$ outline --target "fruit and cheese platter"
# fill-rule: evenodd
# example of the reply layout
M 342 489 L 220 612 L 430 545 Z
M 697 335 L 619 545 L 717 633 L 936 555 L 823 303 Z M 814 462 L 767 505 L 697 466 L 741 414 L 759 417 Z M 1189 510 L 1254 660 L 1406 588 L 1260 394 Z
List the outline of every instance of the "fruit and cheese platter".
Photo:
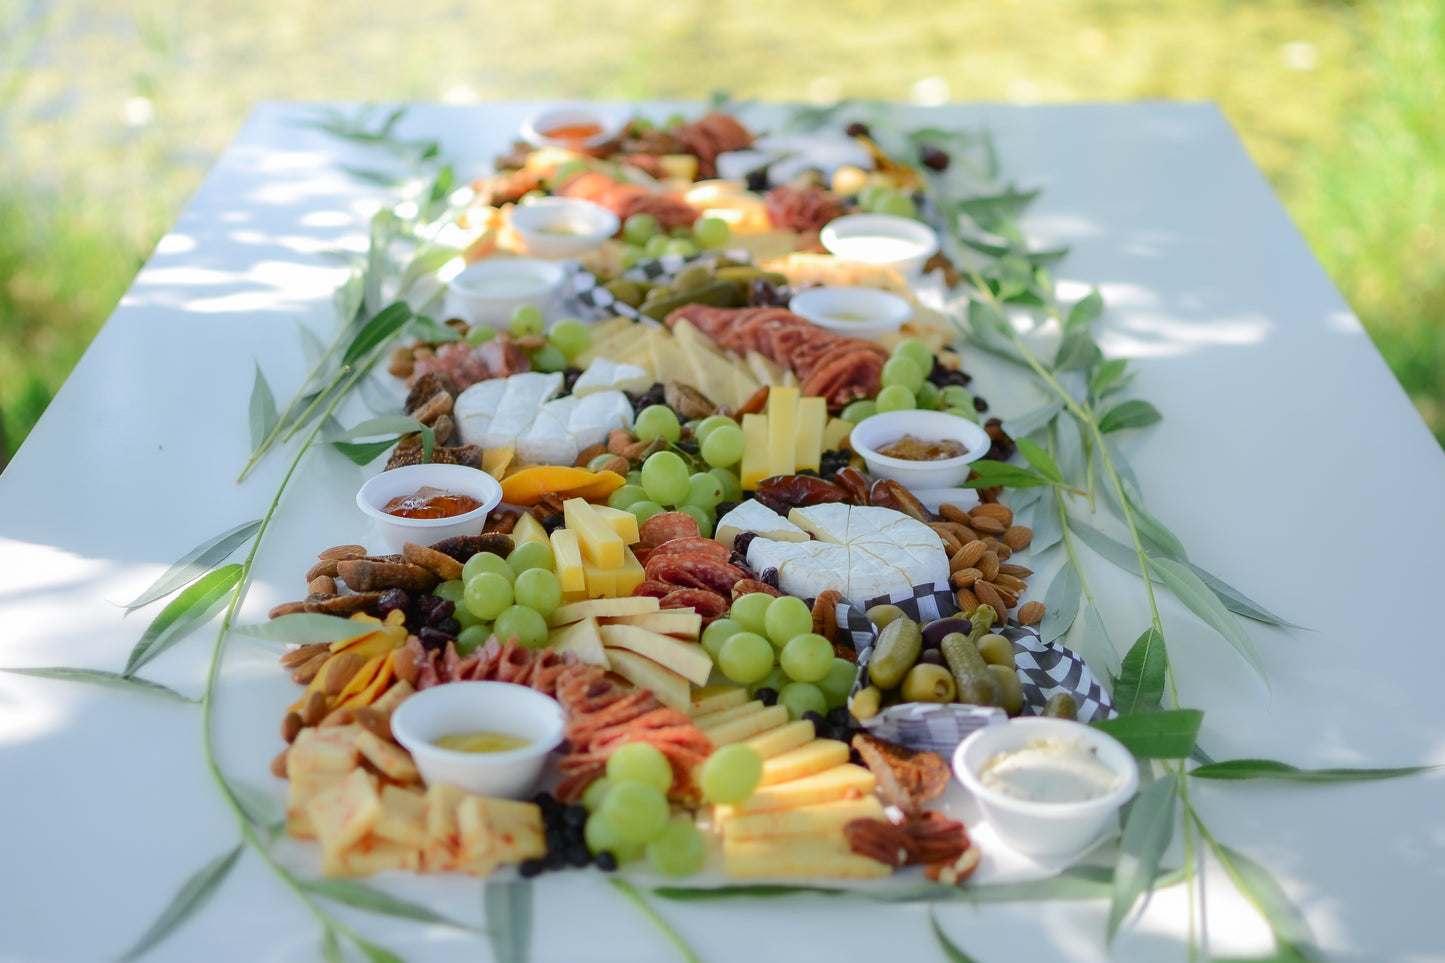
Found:
M 121 672 L 68 666 L 21 669 L 36 678 L 97 685 L 199 711 L 207 769 L 241 839 L 178 883 L 123 952 L 184 957 L 223 927 L 228 887 L 280 887 L 309 915 L 285 935 L 292 956 L 338 958 L 439 958 L 483 945 L 497 960 L 600 958 L 698 960 L 742 955 L 718 942 L 733 920 L 808 919 L 815 930 L 778 938 L 793 956 L 815 931 L 866 919 L 860 945 L 931 947 L 952 960 L 1011 940 L 1004 925 L 970 935 L 944 907 L 965 902 L 991 920 L 1047 921 L 1050 948 L 1147 959 L 1160 926 L 1186 951 L 1309 947 L 1265 866 L 1244 860 L 1206 820 L 1211 780 L 1360 781 L 1411 775 L 1415 757 L 1391 769 L 1292 766 L 1254 757 L 1255 726 L 1218 762 L 1200 738 L 1232 731 L 1224 714 L 1204 729 L 1200 689 L 1252 693 L 1279 681 L 1279 654 L 1255 650 L 1256 625 L 1287 633 L 1293 625 L 1189 555 L 1166 521 L 1200 533 L 1167 497 L 1149 500 L 1128 458 L 1161 413 L 1141 397 L 1130 351 L 1093 333 L 1106 307 L 1098 289 L 1054 281 L 1066 251 L 1037 244 L 1018 218 L 1035 194 L 1000 182 L 989 138 L 931 123 L 903 126 L 889 109 L 758 110 L 726 105 L 661 114 L 620 106 L 528 107 L 476 138 L 457 125 L 435 142 L 398 139 L 405 113 L 315 119 L 312 135 L 413 157 L 393 199 L 368 210 L 369 236 L 334 298 L 339 323 L 303 335 L 305 366 L 294 370 L 255 348 L 242 493 L 275 487 L 261 514 L 195 546 L 125 606 L 153 613 Z M 636 905 L 629 919 L 581 910 L 601 941 L 548 925 L 602 895 Z M 167 668 L 211 631 L 216 641 L 200 681 Z M 1108 907 L 1085 933 L 1071 914 L 1078 899 Z

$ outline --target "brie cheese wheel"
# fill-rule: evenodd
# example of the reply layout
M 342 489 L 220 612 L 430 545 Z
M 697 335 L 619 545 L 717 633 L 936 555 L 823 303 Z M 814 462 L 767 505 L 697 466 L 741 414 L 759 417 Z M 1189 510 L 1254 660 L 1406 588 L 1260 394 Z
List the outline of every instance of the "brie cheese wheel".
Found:
M 611 430 L 632 428 L 633 406 L 625 394 L 617 390 L 598 390 L 581 398 L 575 394 L 558 398 L 564 379 L 560 373 L 525 372 L 502 379 L 483 380 L 465 390 L 456 398 L 452 416 L 462 443 L 488 448 L 513 447 L 519 463 L 572 465 L 582 449 L 605 442 Z
M 452 415 L 461 443 L 465 445 L 480 445 L 489 428 L 507 386 L 507 379 L 491 379 L 478 382 L 461 392 L 455 400 Z
M 599 357 L 593 360 L 574 383 L 573 394 L 582 398 L 597 392 L 612 390 L 638 393 L 645 392 L 653 383 L 653 379 L 646 370 L 637 365 L 622 363 Z
M 715 540 L 727 546 L 730 550 L 734 548 L 736 537 L 744 532 L 753 532 L 763 539 L 790 542 L 807 542 L 810 537 L 808 533 L 757 501 L 749 500 L 742 503 L 718 520 L 714 536 Z
M 518 435 L 515 447 L 516 458 L 521 463 L 556 465 L 572 465 L 577 458 L 579 449 L 574 438 L 568 429 L 569 421 L 580 400 L 571 396 L 548 401 L 538 408 L 529 426 Z
M 541 405 L 556 395 L 562 386 L 563 376 L 559 373 L 527 372 L 507 377 L 505 390 L 498 404 L 490 424 L 478 443 L 484 448 L 515 447 L 518 438 L 531 426 Z
M 633 408 L 629 398 L 620 390 L 604 390 L 578 397 L 574 393 L 577 403 L 570 416 L 567 427 L 576 443 L 579 452 L 593 445 L 605 443 L 612 430 L 619 429 L 631 429 L 633 422 Z
M 824 589 L 835 588 L 853 603 L 865 608 L 873 600 L 920 585 L 947 585 L 949 573 L 947 556 L 939 536 L 928 526 L 900 512 L 885 508 L 832 503 L 791 510 L 787 520 L 813 539 L 808 541 L 786 541 L 759 536 L 751 542 L 747 554 L 749 565 L 759 572 L 766 568 L 777 568 L 780 589 L 803 598 L 815 597 Z

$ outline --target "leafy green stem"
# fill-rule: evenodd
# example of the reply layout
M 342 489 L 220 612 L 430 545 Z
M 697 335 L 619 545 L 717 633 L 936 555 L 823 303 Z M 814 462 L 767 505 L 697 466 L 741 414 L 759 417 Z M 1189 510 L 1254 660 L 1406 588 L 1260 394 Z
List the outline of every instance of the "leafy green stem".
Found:
M 686 963 L 701 963 L 699 958 L 682 938 L 680 934 L 657 913 L 642 897 L 635 887 L 623 879 L 614 876 L 610 880 L 611 884 L 641 911 L 663 934 L 674 946 Z

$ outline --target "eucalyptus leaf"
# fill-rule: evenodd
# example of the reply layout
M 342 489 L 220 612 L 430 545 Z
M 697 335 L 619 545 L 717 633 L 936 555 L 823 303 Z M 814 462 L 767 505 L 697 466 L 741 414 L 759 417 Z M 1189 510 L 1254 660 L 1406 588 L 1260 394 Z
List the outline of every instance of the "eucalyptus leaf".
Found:
M 334 294 L 333 301 L 336 312 L 344 328 L 356 320 L 362 305 L 366 286 L 366 277 L 363 271 L 355 270 L 348 277 L 346 281 Z
M 355 464 L 362 467 L 369 465 L 383 454 L 389 451 L 395 446 L 399 439 L 394 437 L 384 440 L 364 443 L 332 442 L 332 446 Z
M 1305 921 L 1273 876 L 1265 867 L 1236 850 L 1221 844 L 1213 846 L 1216 855 L 1224 865 L 1232 881 L 1268 922 L 1277 939 L 1292 947 L 1299 948 L 1313 943 L 1313 937 Z
M 1032 521 L 1033 537 L 1029 546 L 1030 555 L 1036 558 L 1061 541 L 1062 537 L 1061 506 L 1056 498 L 1051 497 L 1042 501 L 1035 512 Z
M 323 879 L 297 880 L 302 888 L 321 897 L 355 908 L 394 917 L 427 923 L 440 924 L 463 930 L 474 931 L 473 928 L 454 921 L 425 907 L 390 895 L 355 880 L 334 878 Z
M 242 524 L 197 546 L 174 564 L 159 578 L 134 600 L 126 605 L 127 612 L 140 607 L 165 596 L 192 581 L 228 557 L 241 545 L 250 539 L 260 528 L 262 520 L 253 520 Z
M 976 961 L 962 950 L 947 937 L 939 926 L 935 912 L 930 908 L 929 918 L 931 927 L 935 937 L 946 957 L 953 963 L 976 963 Z
M 1091 665 L 1103 665 L 1111 677 L 1117 676 L 1122 666 L 1119 656 L 1100 614 L 1094 604 L 1086 598 L 1081 607 L 1083 636 L 1073 648 Z
M 1018 438 L 1033 434 L 1041 428 L 1053 422 L 1064 408 L 1064 402 L 1055 400 L 1020 416 L 1006 421 L 1004 427 L 1010 436 Z
M 377 348 L 391 339 L 413 316 L 410 306 L 402 302 L 396 302 L 386 307 L 362 327 L 348 346 L 343 356 L 342 363 L 346 366 L 355 365 Z
M 1187 553 L 1183 545 L 1171 531 L 1143 507 L 1137 496 L 1126 493 L 1125 497 L 1136 529 L 1142 539 L 1158 552 L 1181 563 L 1187 563 Z
M 1138 399 L 1131 399 L 1120 403 L 1103 414 L 1099 421 L 1099 430 L 1105 434 L 1121 430 L 1147 427 L 1162 420 L 1162 416 L 1154 406 L 1148 402 Z
M 1007 337 L 1010 329 L 1007 319 L 995 305 L 983 299 L 971 299 L 968 305 L 967 314 L 969 324 L 975 331 L 982 330 L 993 330 Z
M 423 431 L 426 427 L 411 417 L 404 415 L 381 415 L 367 420 L 339 434 L 327 438 L 330 442 L 345 441 L 382 435 L 403 435 Z
M 341 171 L 358 180 L 378 186 L 392 188 L 399 186 L 403 179 L 397 173 L 377 168 L 370 168 L 353 165 L 339 164 L 338 167 Z
M 1068 256 L 1070 249 L 1069 247 L 1029 251 L 1026 255 L 1030 263 L 1038 267 L 1042 267 L 1058 263 Z
M 1107 929 L 1109 941 L 1113 940 L 1122 921 L 1139 898 L 1149 890 L 1158 873 L 1159 863 L 1173 836 L 1175 825 L 1175 810 L 1178 797 L 1178 774 L 1171 772 L 1154 782 L 1138 796 L 1132 805 L 1124 825 L 1114 877 L 1114 884 Z
M 1169 662 L 1164 638 L 1157 628 L 1151 625 L 1139 636 L 1123 659 L 1121 671 L 1113 691 L 1115 707 L 1124 715 L 1143 712 L 1156 712 L 1161 708 Z
M 1125 373 L 1128 362 L 1126 358 L 1117 358 L 1104 361 L 1095 367 L 1090 377 L 1089 384 L 1090 393 L 1096 397 L 1103 397 L 1108 391 Z
M 371 963 L 404 963 L 401 957 L 389 950 L 357 935 L 353 932 L 350 938 Z
M 285 809 L 269 795 L 258 787 L 246 782 L 227 779 L 225 783 L 225 789 L 240 808 L 249 824 L 256 828 L 268 831 L 280 830 L 286 818 Z
M 1040 193 L 1040 188 L 1029 191 L 1021 191 L 1011 184 L 997 194 L 968 198 L 959 202 L 958 207 L 959 212 L 982 224 L 989 224 L 1005 218 L 1012 219 L 1022 212 Z
M 1020 437 L 1015 441 L 1019 452 L 1025 459 L 1039 474 L 1056 483 L 1063 483 L 1063 476 L 1059 468 L 1047 451 L 1029 439 Z
M 1197 565 L 1188 562 L 1190 568 L 1214 593 L 1229 610 L 1250 619 L 1271 625 L 1294 628 L 1301 628 L 1264 608 L 1236 589 Z
M 1087 328 L 1075 328 L 1066 332 L 1055 355 L 1053 366 L 1056 370 L 1066 371 L 1087 369 L 1101 358 L 1101 352 Z
M 1390 768 L 1339 768 L 1303 769 L 1277 761 L 1261 759 L 1239 759 L 1213 763 L 1197 767 L 1189 773 L 1192 777 L 1229 781 L 1252 780 L 1273 780 L 1297 783 L 1326 784 L 1393 779 L 1434 770 L 1437 766 L 1417 766 Z
M 1102 296 L 1096 286 L 1083 298 L 1071 306 L 1065 324 L 1065 330 L 1086 327 L 1091 324 L 1102 315 L 1104 304 Z
M 168 687 L 137 676 L 131 676 L 100 670 L 66 667 L 38 667 L 34 668 L 0 668 L 1 671 L 41 678 L 84 683 L 159 696 L 188 703 L 199 702 Z
M 274 395 L 258 363 L 255 363 L 255 373 L 249 407 L 249 423 L 252 452 L 256 451 L 269 436 L 276 426 L 279 417 Z
M 328 614 L 303 612 L 283 615 L 264 623 L 232 626 L 230 632 L 247 637 L 300 645 L 322 642 L 331 642 L 356 638 L 370 633 L 378 627 L 375 623 L 361 622 Z
M 1105 720 L 1096 720 L 1090 724 L 1115 737 L 1140 758 L 1182 759 L 1188 757 L 1195 744 L 1203 716 L 1203 711 L 1191 709 L 1176 709 L 1150 713 L 1141 713 Z
M 845 896 L 854 895 L 853 891 L 845 889 L 804 885 L 776 884 L 745 884 L 713 887 L 672 887 L 666 886 L 654 888 L 651 892 L 658 897 L 675 901 L 692 902 L 739 899 L 770 898 L 782 896 L 812 895 L 831 896 Z
M 397 232 L 398 219 L 393 211 L 384 207 L 372 216 L 365 274 L 365 283 L 361 311 L 367 315 L 374 315 L 381 311 L 381 293 L 386 270 L 387 251 Z
M 964 483 L 959 487 L 972 488 L 984 488 L 998 486 L 1021 488 L 1050 485 L 1049 480 L 1023 467 L 992 460 L 985 459 L 973 463 L 972 468 L 979 476 Z
M 438 246 L 419 253 L 408 262 L 402 275 L 400 286 L 404 292 L 421 277 L 435 272 L 461 254 L 461 249 L 447 246 Z M 456 332 L 447 328 L 455 336 Z
M 1149 564 L 1158 573 L 1163 584 L 1198 617 L 1213 629 L 1237 651 L 1262 679 L 1267 679 L 1266 673 L 1253 644 L 1243 632 L 1233 616 L 1209 587 L 1190 568 L 1172 559 L 1151 556 Z
M 416 316 L 409 328 L 409 332 L 421 340 L 431 342 L 448 342 L 461 340 L 462 335 L 455 329 L 426 316 Z
M 344 963 L 344 958 L 338 937 L 333 927 L 326 925 L 323 930 L 322 939 L 322 956 L 326 963 Z
M 533 920 L 533 895 L 531 882 L 523 880 L 508 882 L 487 882 L 484 887 L 484 900 L 487 931 L 493 958 L 497 963 L 526 963 L 529 957 L 531 932 Z
M 317 367 L 326 353 L 326 347 L 309 327 L 298 320 L 297 325 L 298 335 L 302 343 L 303 355 L 307 364 Z M 315 380 L 314 373 L 311 380 Z
M 1045 643 L 1052 643 L 1067 633 L 1078 614 L 1082 592 L 1082 581 L 1077 568 L 1067 560 L 1054 577 L 1045 594 L 1045 614 L 1039 626 L 1041 640 Z
M 1072 413 L 1068 417 L 1057 419 L 1052 426 L 1052 450 L 1054 459 L 1064 479 L 1082 480 L 1085 476 L 1084 442 L 1078 425 Z
M 1033 278 L 1032 267 L 1026 259 L 1010 255 L 999 260 L 997 265 L 998 295 L 1001 300 L 1008 300 L 1028 291 Z
M 1140 570 L 1138 553 L 1132 548 L 1106 535 L 1102 532 L 1084 522 L 1070 519 L 1070 531 L 1075 534 L 1090 548 L 1102 557 L 1123 569 L 1139 574 Z
M 120 958 L 123 962 L 136 959 L 161 942 L 205 904 L 239 859 L 244 843 L 238 843 L 233 849 L 212 860 L 187 879 L 160 915 L 132 946 Z
M 227 596 L 240 581 L 244 570 L 242 564 L 232 563 L 207 574 L 185 589 L 156 616 L 132 650 L 122 674 L 130 677 L 141 667 L 176 643 L 188 632 L 210 619 L 221 606 Z

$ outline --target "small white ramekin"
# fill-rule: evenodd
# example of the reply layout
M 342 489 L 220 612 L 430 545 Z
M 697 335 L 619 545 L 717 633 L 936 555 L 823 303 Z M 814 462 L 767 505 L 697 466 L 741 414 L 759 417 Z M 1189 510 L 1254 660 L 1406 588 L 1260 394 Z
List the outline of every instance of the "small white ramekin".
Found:
M 913 314 L 913 307 L 905 298 L 877 288 L 858 286 L 824 286 L 806 290 L 792 297 L 788 308 L 794 313 L 823 328 L 848 337 L 875 338 L 897 331 Z
M 891 268 L 908 277 L 918 276 L 927 262 L 939 249 L 939 238 L 934 230 L 922 222 L 909 218 L 885 214 L 859 213 L 840 217 L 827 224 L 820 233 L 820 241 L 829 252 L 840 258 Z
M 510 226 L 520 239 L 529 255 L 545 258 L 574 257 L 595 249 L 619 231 L 620 221 L 616 214 L 596 203 L 576 198 L 547 197 L 524 202 L 511 209 Z
M 375 523 L 389 552 L 400 552 L 405 541 L 427 546 L 454 536 L 481 534 L 489 512 L 500 503 L 502 495 L 500 484 L 489 473 L 463 465 L 430 463 L 404 466 L 384 471 L 365 482 L 357 492 L 356 502 L 360 510 Z M 415 493 L 425 486 L 465 494 L 479 501 L 481 506 L 467 513 L 447 518 L 415 519 L 394 516 L 381 510 L 394 497 Z
M 522 305 L 534 305 L 545 312 L 556 298 L 566 279 L 566 272 L 562 266 L 551 261 L 534 258 L 510 258 L 498 257 L 469 264 L 447 283 L 446 309 L 450 315 L 460 317 L 470 323 L 502 328 L 507 326 L 515 309 Z
M 932 489 L 957 487 L 968 478 L 971 463 L 987 454 L 992 442 L 985 430 L 973 421 L 947 412 L 921 409 L 907 409 L 879 413 L 866 418 L 854 426 L 849 436 L 849 444 L 864 460 L 870 473 L 876 477 L 892 479 L 909 488 Z M 903 459 L 880 454 L 877 449 L 901 438 L 907 434 L 930 441 L 949 439 L 961 442 L 968 452 L 953 458 L 929 461 Z

